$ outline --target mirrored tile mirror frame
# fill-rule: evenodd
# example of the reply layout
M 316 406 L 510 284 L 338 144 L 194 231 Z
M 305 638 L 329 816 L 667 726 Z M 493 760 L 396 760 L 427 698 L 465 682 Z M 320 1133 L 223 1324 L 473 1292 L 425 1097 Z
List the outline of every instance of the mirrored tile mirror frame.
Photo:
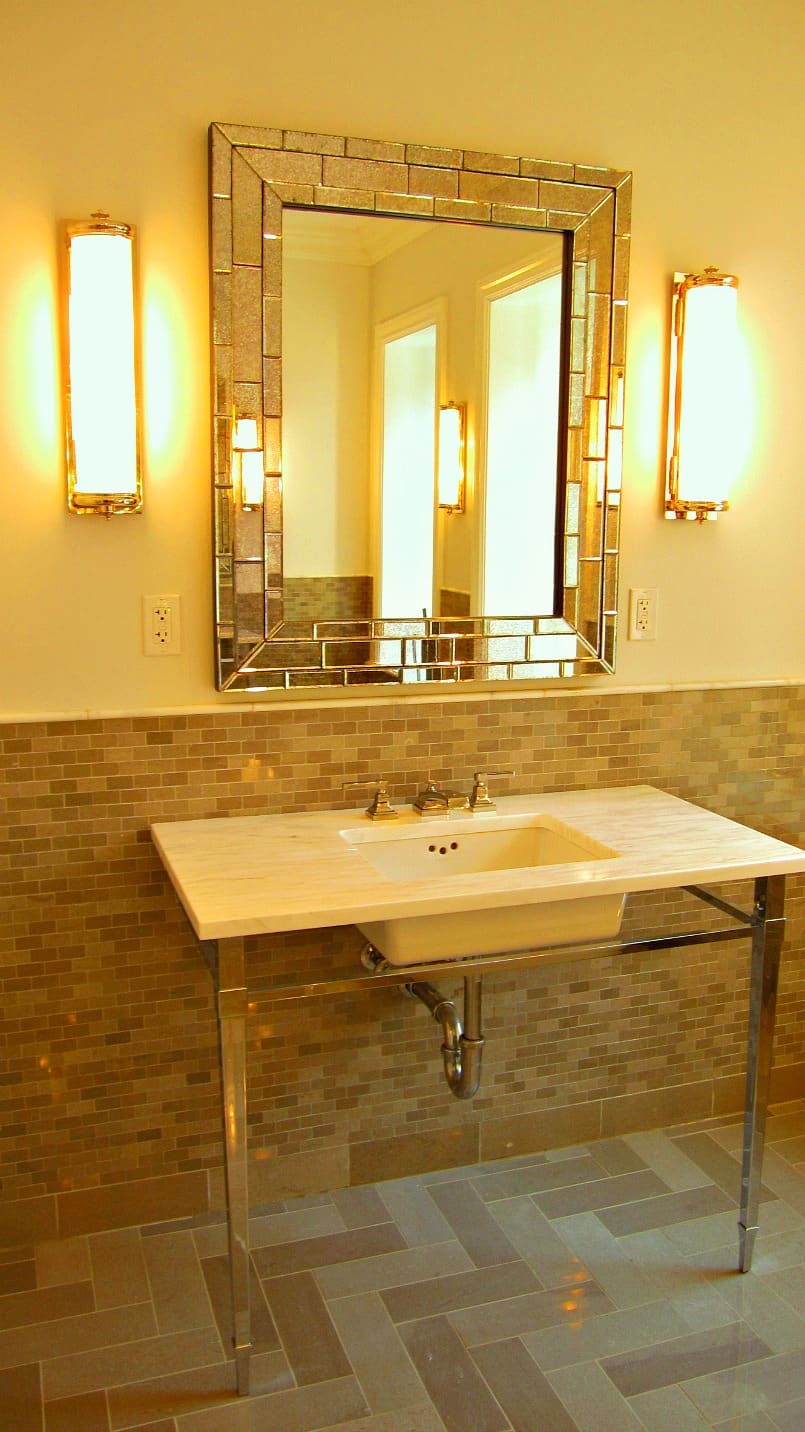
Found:
M 568 677 L 614 671 L 617 615 L 617 572 L 623 440 L 625 342 L 631 217 L 631 174 L 605 168 L 472 151 L 217 123 L 210 126 L 210 227 L 213 366 L 213 443 L 216 685 L 222 690 L 257 692 L 308 687 L 394 686 L 423 681 L 458 682 Z M 288 205 L 560 232 L 568 235 L 568 289 L 563 382 L 564 496 L 561 540 L 561 610 L 525 617 L 483 613 L 460 618 L 401 615 L 396 618 L 286 620 L 283 613 L 281 396 L 282 334 L 282 215 Z M 265 474 L 264 501 L 250 508 L 238 498 L 233 432 L 234 415 L 256 421 Z

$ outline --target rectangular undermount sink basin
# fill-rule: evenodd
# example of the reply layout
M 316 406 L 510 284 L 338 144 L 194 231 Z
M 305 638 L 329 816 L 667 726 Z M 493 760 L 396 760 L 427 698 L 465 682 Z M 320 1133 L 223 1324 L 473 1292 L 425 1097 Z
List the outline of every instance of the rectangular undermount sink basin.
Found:
M 574 863 L 582 868 L 615 857 L 618 853 L 544 813 L 493 817 L 466 816 L 424 821 L 400 829 L 378 828 L 341 832 L 341 838 L 376 871 L 392 882 L 441 881 L 445 886 L 481 874 L 488 876 L 512 870 Z M 391 964 L 406 965 L 614 938 L 620 928 L 626 896 L 621 893 L 536 903 L 486 906 L 465 910 L 360 923 L 358 927 Z

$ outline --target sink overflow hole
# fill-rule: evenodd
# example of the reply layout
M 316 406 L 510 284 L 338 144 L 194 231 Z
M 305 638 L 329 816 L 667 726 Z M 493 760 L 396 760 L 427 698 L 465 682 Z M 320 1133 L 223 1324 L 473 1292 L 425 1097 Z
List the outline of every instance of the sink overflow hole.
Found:
M 441 856 L 447 854 L 448 847 L 443 845 L 438 847 L 434 844 L 429 844 L 428 849 L 429 853 L 434 853 L 438 852 Z M 454 841 L 450 843 L 449 849 L 453 851 L 458 850 L 458 842 Z

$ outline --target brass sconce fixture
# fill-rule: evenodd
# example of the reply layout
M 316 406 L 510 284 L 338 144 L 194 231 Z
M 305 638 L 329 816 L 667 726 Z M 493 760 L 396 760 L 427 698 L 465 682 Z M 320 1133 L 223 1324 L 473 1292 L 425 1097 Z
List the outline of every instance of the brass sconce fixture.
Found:
M 64 402 L 66 437 L 68 508 L 71 513 L 110 515 L 140 511 L 143 502 L 140 450 L 139 376 L 134 277 L 134 230 L 130 225 L 111 222 L 108 215 L 98 210 L 89 220 L 65 225 L 66 269 L 62 295 L 62 317 L 65 351 Z
M 438 502 L 440 509 L 450 512 L 465 512 L 466 464 L 466 404 L 451 402 L 440 407 L 439 417 L 438 468 Z
M 729 507 L 727 496 L 733 472 L 736 337 L 737 278 L 709 267 L 701 274 L 678 273 L 674 275 L 669 396 L 668 466 L 665 513 L 667 517 L 710 522 Z
M 263 452 L 259 437 L 257 419 L 241 418 L 234 421 L 232 442 L 235 470 L 234 475 L 236 486 L 239 490 L 241 506 L 246 512 L 263 506 L 264 496 L 264 473 Z

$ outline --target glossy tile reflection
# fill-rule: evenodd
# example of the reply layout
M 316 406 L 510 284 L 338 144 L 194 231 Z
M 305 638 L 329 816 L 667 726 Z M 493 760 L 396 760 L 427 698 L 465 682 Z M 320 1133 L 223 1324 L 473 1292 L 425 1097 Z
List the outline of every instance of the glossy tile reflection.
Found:
M 251 1218 L 255 1396 L 238 1400 L 229 1338 L 228 1271 L 224 1222 L 203 1218 L 157 1223 L 9 1249 L 0 1258 L 0 1423 L 14 1432 L 324 1432 L 328 1427 L 376 1432 L 586 1432 L 627 1429 L 761 1428 L 790 1432 L 805 1425 L 805 1105 L 805 1099 L 773 1110 L 768 1129 L 766 1184 L 753 1272 L 737 1275 L 736 1206 L 740 1124 L 735 1120 L 684 1125 L 522 1157 L 507 1164 L 470 1166 L 263 1206 Z

